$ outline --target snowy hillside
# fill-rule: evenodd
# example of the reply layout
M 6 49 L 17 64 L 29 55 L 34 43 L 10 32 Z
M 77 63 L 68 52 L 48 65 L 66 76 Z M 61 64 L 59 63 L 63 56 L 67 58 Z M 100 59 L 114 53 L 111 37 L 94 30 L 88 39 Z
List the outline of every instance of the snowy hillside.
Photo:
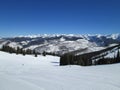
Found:
M 35 50 L 40 53 L 44 52 L 44 51 L 53 53 L 60 54 L 60 55 L 65 53 L 77 50 L 80 50 L 87 49 L 87 52 L 90 52 L 103 49 L 105 47 L 110 45 L 111 44 L 116 44 L 120 43 L 120 34 L 103 35 L 81 35 L 77 34 L 79 35 L 70 34 L 66 35 L 67 34 L 60 34 L 56 35 L 58 34 L 50 35 L 45 34 L 43 35 L 34 35 L 22 36 L 10 38 L 6 38 L 0 39 L 0 47 L 2 47 L 2 45 L 7 45 L 11 47 L 17 48 L 18 47 L 26 49 L 33 49 L 31 50 L 35 49 Z M 83 52 L 84 54 L 84 51 Z
M 36 57 L 27 55 L 25 56 L 13 54 L 11 54 L 3 52 L 0 51 L 0 90 L 119 90 L 120 88 L 120 64 L 116 64 L 106 65 L 97 66 L 83 67 L 74 65 L 70 66 L 59 66 L 59 57 L 48 56 L 44 57 L 45 56 L 40 56 Z

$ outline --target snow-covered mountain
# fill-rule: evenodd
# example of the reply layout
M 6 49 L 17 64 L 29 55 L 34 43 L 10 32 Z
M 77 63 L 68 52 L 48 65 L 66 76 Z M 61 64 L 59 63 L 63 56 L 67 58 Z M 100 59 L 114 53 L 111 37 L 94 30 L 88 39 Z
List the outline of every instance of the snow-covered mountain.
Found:
M 103 35 L 98 34 L 96 35 L 84 35 L 76 34 L 78 35 L 72 34 L 55 34 L 51 35 L 46 34 L 42 35 L 35 35 L 21 36 L 9 38 L 1 38 L 0 41 L 0 47 L 2 47 L 4 45 L 8 45 L 15 48 L 20 47 L 20 48 L 29 49 L 33 49 L 31 50 L 35 49 L 37 52 L 41 53 L 45 51 L 48 52 L 56 53 L 57 54 L 61 54 L 69 52 L 76 50 L 81 50 L 85 49 L 88 52 L 99 50 L 105 48 L 105 47 L 110 45 L 111 44 L 115 44 L 120 43 L 120 34 Z

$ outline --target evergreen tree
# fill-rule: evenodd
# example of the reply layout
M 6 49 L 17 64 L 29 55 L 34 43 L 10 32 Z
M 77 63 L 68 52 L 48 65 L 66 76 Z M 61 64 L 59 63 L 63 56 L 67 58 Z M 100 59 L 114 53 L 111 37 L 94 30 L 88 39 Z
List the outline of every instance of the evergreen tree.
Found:
M 25 57 L 26 54 L 25 49 L 24 51 L 23 49 L 22 53 Z
M 120 54 L 118 49 L 116 60 L 116 63 L 120 62 Z
M 17 46 L 16 54 L 19 54 L 20 50 L 19 46 L 18 48 Z
M 23 50 L 23 48 L 20 48 L 20 49 L 19 53 L 21 54 L 26 51 Z
M 35 53 L 35 57 L 37 57 L 37 53 Z
M 81 56 L 77 56 L 77 65 L 83 65 L 82 58 Z
M 5 51 L 5 45 L 3 45 L 1 50 L 4 51 Z
M 69 63 L 67 59 L 67 55 L 65 54 L 66 55 L 62 55 L 60 58 L 60 65 L 68 65 L 68 63 Z
M 34 49 L 33 51 L 33 55 L 34 53 L 35 57 L 37 57 L 37 53 Z
M 35 50 L 33 50 L 32 54 L 35 54 Z
M 45 51 L 41 54 L 44 56 L 46 56 L 46 52 Z
M 26 52 L 26 54 L 32 54 L 32 51 L 29 49 L 27 49 Z
M 72 54 L 68 54 L 68 58 L 70 62 L 70 66 L 72 64 L 74 64 L 74 55 Z

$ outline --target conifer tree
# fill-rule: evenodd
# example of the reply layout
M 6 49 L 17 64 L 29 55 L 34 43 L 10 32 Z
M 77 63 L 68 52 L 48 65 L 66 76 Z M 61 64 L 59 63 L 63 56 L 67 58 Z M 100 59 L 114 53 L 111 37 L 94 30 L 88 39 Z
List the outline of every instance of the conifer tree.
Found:
M 120 62 L 120 54 L 118 49 L 116 60 L 116 63 Z
M 3 45 L 1 50 L 4 51 L 5 51 L 5 45 Z
M 34 53 L 35 57 L 37 57 L 37 53 L 34 49 L 33 51 L 33 55 Z
M 35 53 L 35 57 L 37 57 L 37 53 Z
M 23 49 L 22 53 L 25 57 L 26 54 L 25 49 L 24 51 Z
M 26 54 L 31 54 L 33 52 L 29 49 L 27 49 L 26 52 Z
M 46 56 L 46 52 L 44 51 L 42 55 L 45 56 Z
M 21 48 L 17 47 L 16 54 L 19 54 L 20 49 Z

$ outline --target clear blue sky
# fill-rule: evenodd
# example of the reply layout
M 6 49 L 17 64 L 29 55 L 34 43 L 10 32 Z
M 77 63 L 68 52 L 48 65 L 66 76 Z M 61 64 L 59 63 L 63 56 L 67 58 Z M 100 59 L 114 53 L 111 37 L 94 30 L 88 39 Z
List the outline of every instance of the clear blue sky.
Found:
M 120 0 L 0 0 L 0 35 L 1 37 L 10 36 L 20 35 L 37 34 L 46 34 L 44 33 L 51 34 L 57 34 L 55 33 L 63 34 L 67 34 L 71 33 L 76 34 L 102 34 L 119 33 L 120 31 Z

